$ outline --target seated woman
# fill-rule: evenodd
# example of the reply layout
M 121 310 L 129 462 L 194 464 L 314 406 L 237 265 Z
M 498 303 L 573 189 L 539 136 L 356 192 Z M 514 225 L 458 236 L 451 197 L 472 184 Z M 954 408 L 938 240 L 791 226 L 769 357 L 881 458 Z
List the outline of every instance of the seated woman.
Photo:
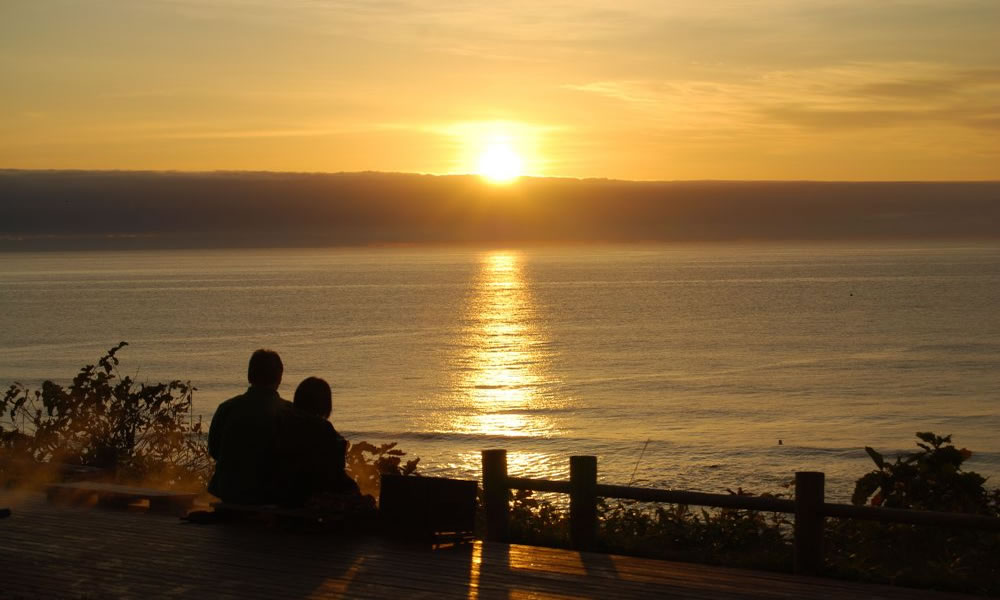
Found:
M 301 382 L 295 392 L 293 404 L 278 415 L 276 450 L 276 472 L 274 484 L 275 497 L 282 506 L 293 507 L 304 507 L 310 498 L 331 493 L 359 496 L 358 485 L 345 473 L 345 458 L 347 442 L 334 428 L 328 419 L 332 411 L 332 395 L 330 387 L 324 379 L 309 377 Z

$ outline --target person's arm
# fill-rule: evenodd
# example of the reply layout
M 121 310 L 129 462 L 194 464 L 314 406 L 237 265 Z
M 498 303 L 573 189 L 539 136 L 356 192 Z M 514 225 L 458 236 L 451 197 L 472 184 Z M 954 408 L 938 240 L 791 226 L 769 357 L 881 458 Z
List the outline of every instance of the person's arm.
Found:
M 208 438 L 208 450 L 210 455 L 213 459 L 218 460 L 223 432 L 225 425 L 226 415 L 228 412 L 228 404 L 224 402 L 217 409 L 214 415 L 210 426 Z
M 336 434 L 336 463 L 339 467 L 338 471 L 341 483 L 341 491 L 360 494 L 360 489 L 357 483 L 351 476 L 346 473 L 346 454 L 348 446 L 348 441 L 338 433 Z
M 335 433 L 336 442 L 335 443 L 335 463 L 342 472 L 346 470 L 346 453 L 348 444 L 347 440 L 338 433 Z
M 328 484 L 332 490 L 342 492 L 357 491 L 357 484 L 347 475 L 345 470 L 347 441 L 339 435 L 329 422 L 325 422 L 322 451 L 325 471 Z

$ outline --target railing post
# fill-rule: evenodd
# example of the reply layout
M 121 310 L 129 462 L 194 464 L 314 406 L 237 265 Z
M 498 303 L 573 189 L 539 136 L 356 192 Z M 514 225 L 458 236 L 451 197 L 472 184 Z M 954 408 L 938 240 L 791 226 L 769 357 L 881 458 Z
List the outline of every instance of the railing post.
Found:
M 795 480 L 794 565 L 794 570 L 796 574 L 817 575 L 822 571 L 824 562 L 823 553 L 823 536 L 824 520 L 823 513 L 825 475 L 821 472 L 797 472 Z
M 596 504 L 597 468 L 597 458 L 593 456 L 570 456 L 570 512 L 571 542 L 574 548 L 581 550 L 589 550 L 595 547 L 597 532 L 597 508 Z
M 487 527 L 487 540 L 506 542 L 509 538 L 509 494 L 506 450 L 502 449 L 482 450 L 482 464 L 484 499 Z

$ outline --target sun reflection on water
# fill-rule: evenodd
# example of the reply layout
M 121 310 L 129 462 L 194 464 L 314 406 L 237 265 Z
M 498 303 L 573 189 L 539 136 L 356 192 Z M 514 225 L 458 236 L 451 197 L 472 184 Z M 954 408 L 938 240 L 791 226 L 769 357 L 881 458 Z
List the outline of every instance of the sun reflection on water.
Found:
M 544 411 L 554 408 L 556 402 L 551 391 L 551 379 L 547 374 L 549 357 L 548 342 L 541 327 L 528 281 L 524 275 L 521 254 L 514 252 L 494 252 L 483 256 L 474 294 L 469 303 L 463 339 L 465 354 L 461 360 L 460 380 L 457 386 L 461 411 L 452 418 L 451 429 L 462 433 L 498 436 L 548 436 L 556 433 L 553 421 Z

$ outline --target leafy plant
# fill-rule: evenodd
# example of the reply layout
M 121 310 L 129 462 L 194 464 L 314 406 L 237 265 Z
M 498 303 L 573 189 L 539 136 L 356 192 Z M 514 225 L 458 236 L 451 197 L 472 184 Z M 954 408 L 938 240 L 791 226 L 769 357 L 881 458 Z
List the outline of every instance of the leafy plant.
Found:
M 377 446 L 368 442 L 363 441 L 349 444 L 346 455 L 346 471 L 357 483 L 363 494 L 370 494 L 377 498 L 380 490 L 380 478 L 382 474 L 403 475 L 415 475 L 420 458 L 416 458 L 409 460 L 404 463 L 402 458 L 406 453 L 398 449 L 395 442 L 382 444 Z
M 919 432 L 915 435 L 921 440 L 917 445 L 921 451 L 897 457 L 894 462 L 889 462 L 879 453 L 871 447 L 865 447 L 866 451 L 878 468 L 860 478 L 856 483 L 851 502 L 857 505 L 868 503 L 876 506 L 997 515 L 996 493 L 991 495 L 984 487 L 986 479 L 977 473 L 962 471 L 962 463 L 973 455 L 967 448 L 957 449 L 951 442 L 951 436 L 938 436 L 930 432 Z
M 600 506 L 600 539 L 605 548 L 610 551 L 669 559 L 783 570 L 791 555 L 791 545 L 787 535 L 789 522 L 784 514 L 737 509 L 693 509 L 686 505 L 653 505 L 631 501 L 619 500 Z M 752 495 L 739 488 L 733 495 Z
M 693 510 L 687 505 L 666 505 L 617 500 L 598 502 L 599 531 L 597 540 L 602 551 L 667 559 L 785 570 L 791 559 L 791 544 L 787 534 L 789 522 L 784 514 L 735 509 Z M 511 497 L 510 528 L 511 538 L 518 543 L 562 547 L 569 546 L 569 517 L 563 507 L 528 490 L 514 490 Z M 749 495 L 741 489 L 732 494 Z
M 1000 534 L 971 530 L 883 523 L 846 519 L 830 519 L 827 523 L 827 563 L 831 573 L 842 577 L 989 594 L 1000 594 Z M 985 488 L 986 479 L 977 473 L 962 471 L 962 465 L 972 454 L 969 450 L 951 445 L 951 436 L 939 436 L 930 432 L 918 432 L 917 452 L 897 457 L 891 462 L 873 448 L 865 447 L 876 468 L 856 481 L 852 503 L 897 508 L 970 513 L 1000 517 L 1000 489 L 989 490 Z
M 36 391 L 18 383 L 11 385 L 0 401 L 0 446 L 4 449 L 8 465 L 18 462 L 83 465 L 106 469 L 117 481 L 155 483 L 171 487 L 203 488 L 212 467 L 201 435 L 201 423 L 190 420 L 194 387 L 188 382 L 176 380 L 167 383 L 145 384 L 120 374 L 118 352 L 128 344 L 122 341 L 100 358 L 96 365 L 83 366 L 68 388 L 47 380 Z
M 510 525 L 511 538 L 521 543 L 554 547 L 568 547 L 570 525 L 568 514 L 553 502 L 537 496 L 530 490 L 517 489 L 511 492 Z

